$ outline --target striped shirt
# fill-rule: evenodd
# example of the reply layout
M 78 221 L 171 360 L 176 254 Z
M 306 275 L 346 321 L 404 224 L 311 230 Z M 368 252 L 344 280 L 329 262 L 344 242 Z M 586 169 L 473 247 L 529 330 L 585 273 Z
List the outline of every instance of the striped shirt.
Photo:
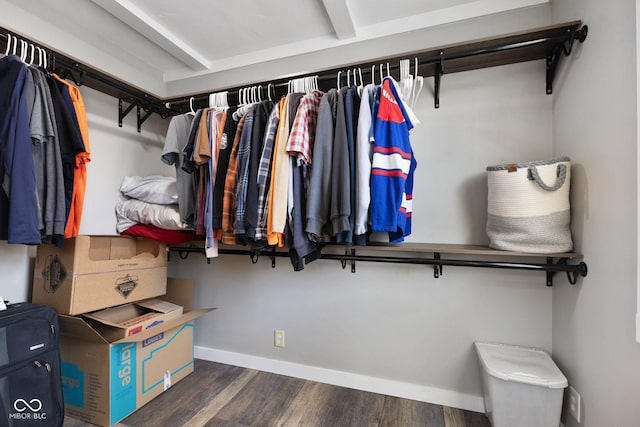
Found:
M 280 108 L 279 104 L 275 104 L 268 119 L 267 125 L 264 136 L 263 148 L 260 159 L 257 176 L 258 194 L 258 209 L 257 213 L 258 221 L 258 225 L 255 231 L 255 241 L 265 241 L 267 237 L 267 221 L 268 205 L 267 205 L 271 175 L 271 166 L 273 149 L 275 137 L 279 122 L 279 112 Z
M 409 133 L 413 125 L 396 90 L 395 82 L 388 76 L 384 80 L 380 96 L 380 100 L 374 124 L 375 130 L 371 176 L 371 226 L 373 231 L 389 232 L 389 240 L 393 243 L 400 243 L 411 233 L 413 176 L 417 164 L 414 157 L 409 137 Z
M 235 207 L 234 234 L 239 237 L 244 237 L 245 231 L 245 211 L 247 190 L 249 178 L 249 170 L 251 143 L 255 106 L 251 106 L 245 115 L 244 125 L 241 133 L 239 146 L 237 156 L 237 172 L 235 196 Z
M 286 148 L 287 152 L 292 156 L 296 156 L 299 164 L 303 162 L 306 164 L 311 164 L 312 155 L 319 105 L 324 93 L 315 91 L 304 96 L 301 100 L 296 112 Z
M 246 116 L 246 113 L 238 123 L 236 134 L 234 139 L 225 181 L 223 203 L 222 226 L 222 238 L 220 239 L 223 243 L 232 244 L 236 242 L 234 231 L 235 199 L 235 195 L 237 168 L 237 162 L 238 152 L 242 130 Z

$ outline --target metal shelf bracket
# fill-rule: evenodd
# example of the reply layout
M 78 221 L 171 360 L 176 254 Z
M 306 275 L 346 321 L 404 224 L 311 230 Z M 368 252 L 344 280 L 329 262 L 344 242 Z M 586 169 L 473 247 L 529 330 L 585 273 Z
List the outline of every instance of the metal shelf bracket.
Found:
M 552 94 L 553 90 L 553 83 L 558 66 L 562 57 L 571 55 L 573 44 L 576 40 L 582 43 L 586 39 L 588 32 L 588 26 L 584 25 L 579 29 L 571 33 L 571 35 L 568 39 L 558 42 L 547 56 L 546 61 L 546 94 Z

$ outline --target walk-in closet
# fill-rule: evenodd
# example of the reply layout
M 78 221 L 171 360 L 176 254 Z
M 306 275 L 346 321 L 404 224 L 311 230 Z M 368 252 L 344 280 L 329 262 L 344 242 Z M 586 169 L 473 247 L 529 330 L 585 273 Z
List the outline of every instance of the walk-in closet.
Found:
M 633 1 L 561 0 L 394 1 L 334 0 L 206 2 L 202 1 L 74 0 L 62 4 L 38 0 L 0 0 L 0 171 L 0 303 L 31 302 L 55 307 L 60 317 L 60 385 L 64 398 L 65 426 L 403 426 L 457 427 L 522 425 L 540 416 L 565 427 L 635 426 L 640 418 L 635 399 L 640 393 L 640 282 L 638 278 L 638 74 L 640 5 Z M 0 366 L 0 396 L 9 424 L 48 426 L 40 395 L 14 397 Z M 503 375 L 503 352 L 531 351 L 552 365 L 536 380 L 524 364 Z M 495 395 L 505 383 L 511 399 L 505 404 Z M 506 181 L 518 177 L 522 185 L 509 190 Z M 541 187 L 520 207 L 531 185 Z M 542 236 L 537 240 L 521 233 L 523 227 Z M 527 395 L 543 389 L 546 401 Z

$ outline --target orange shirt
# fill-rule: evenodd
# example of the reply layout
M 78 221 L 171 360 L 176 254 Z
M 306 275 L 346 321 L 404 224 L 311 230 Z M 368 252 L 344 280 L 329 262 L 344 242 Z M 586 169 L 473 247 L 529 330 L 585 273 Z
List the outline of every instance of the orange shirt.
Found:
M 68 238 L 77 236 L 79 232 L 86 188 L 86 164 L 91 162 L 88 125 L 85 106 L 79 89 L 53 73 L 54 78 L 67 85 L 77 118 L 86 152 L 77 153 L 75 158 L 74 181 L 71 208 L 67 220 L 64 237 Z

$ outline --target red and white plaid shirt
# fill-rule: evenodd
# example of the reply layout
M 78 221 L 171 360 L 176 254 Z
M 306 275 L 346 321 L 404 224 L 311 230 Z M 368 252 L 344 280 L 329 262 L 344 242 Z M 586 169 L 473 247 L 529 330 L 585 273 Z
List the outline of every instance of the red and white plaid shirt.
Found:
M 292 156 L 296 156 L 299 162 L 303 162 L 308 165 L 311 164 L 311 160 L 315 136 L 318 111 L 319 106 L 323 93 L 319 91 L 315 91 L 306 95 L 302 98 L 295 115 L 286 148 L 287 152 Z

